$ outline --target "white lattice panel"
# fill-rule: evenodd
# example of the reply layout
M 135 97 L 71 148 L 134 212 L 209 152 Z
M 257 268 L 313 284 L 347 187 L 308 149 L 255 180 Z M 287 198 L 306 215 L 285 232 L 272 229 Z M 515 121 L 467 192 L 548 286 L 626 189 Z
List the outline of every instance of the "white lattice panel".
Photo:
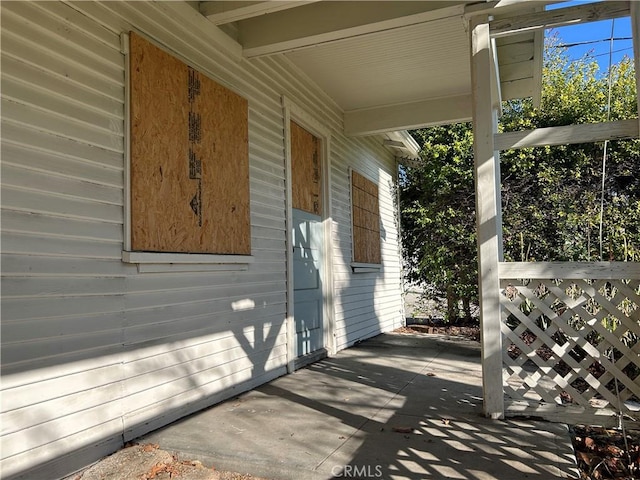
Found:
M 637 418 L 639 413 L 634 407 L 640 399 L 640 279 L 576 279 L 554 280 L 531 278 L 521 280 L 502 278 L 501 283 L 502 337 L 503 353 L 504 389 L 508 399 L 530 405 L 548 404 L 580 406 L 582 411 L 614 410 Z

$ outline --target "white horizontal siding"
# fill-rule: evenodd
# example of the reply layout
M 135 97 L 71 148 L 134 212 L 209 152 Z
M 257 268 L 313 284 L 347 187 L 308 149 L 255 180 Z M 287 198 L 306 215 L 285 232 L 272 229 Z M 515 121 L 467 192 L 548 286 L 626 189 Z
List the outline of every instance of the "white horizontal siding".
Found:
M 334 289 L 337 300 L 335 307 L 336 323 L 336 344 L 339 349 L 352 345 L 357 341 L 375 335 L 381 331 L 391 331 L 403 323 L 403 309 L 401 301 L 401 280 L 398 244 L 398 232 L 394 201 L 395 168 L 392 162 L 380 160 L 385 158 L 385 153 L 375 140 L 363 138 L 349 140 L 342 137 L 334 141 L 333 148 L 338 160 L 334 165 L 332 192 L 334 228 Z M 349 166 L 378 184 L 382 233 L 381 242 L 383 265 L 378 273 L 354 274 L 350 266 L 352 253 L 351 210 Z
M 198 306 L 176 306 L 165 309 L 173 313 L 173 317 L 165 313 L 163 309 L 151 309 L 140 313 L 138 320 L 139 324 L 128 328 L 126 341 L 128 345 L 149 345 L 154 344 L 162 348 L 166 342 L 179 342 L 186 339 L 195 344 L 197 338 L 208 338 L 207 342 L 212 342 L 219 338 L 236 337 L 246 324 L 241 324 L 234 330 L 230 327 L 236 319 L 229 310 L 229 302 L 225 299 Z M 285 312 L 285 303 L 259 308 L 262 321 L 272 317 L 283 317 Z M 157 331 L 155 339 L 149 332 L 151 328 Z M 179 321 L 175 319 L 178 314 L 183 314 Z M 143 323 L 146 317 L 148 323 Z
M 26 64 L 24 68 L 34 68 L 42 70 L 48 74 L 62 78 L 67 78 L 70 84 L 77 86 L 81 89 L 92 90 L 112 99 L 122 101 L 124 93 L 121 87 L 121 82 L 114 81 L 99 74 L 95 74 L 86 67 L 82 60 L 75 62 L 66 62 L 64 56 L 55 54 L 46 44 L 40 45 L 22 38 L 19 26 L 14 32 L 3 26 L 2 37 L 2 43 L 3 51 L 11 52 L 11 56 L 7 55 L 8 58 L 13 58 Z M 10 17 L 3 15 L 4 25 L 10 25 Z M 34 38 L 41 38 L 36 34 Z
M 122 243 L 123 239 L 122 228 L 114 228 L 112 223 L 80 219 L 66 218 L 62 216 L 50 216 L 27 211 L 18 211 L 4 210 L 2 217 L 3 229 L 16 233 L 45 235 L 50 237 L 65 236 L 69 235 L 79 239 L 88 239 L 118 242 Z
M 58 162 L 66 168 L 82 173 L 82 168 L 92 168 L 115 169 L 119 172 L 123 172 L 122 153 L 101 149 L 88 144 L 34 130 L 28 126 L 13 124 L 4 114 L 2 118 L 3 147 L 7 145 L 18 145 L 31 151 L 41 159 L 51 155 L 53 161 Z M 43 164 L 34 159 L 33 168 L 37 168 Z M 112 171 L 105 171 L 105 175 L 109 174 L 113 175 Z M 122 184 L 122 174 L 120 174 L 120 184 Z M 92 176 L 91 178 L 99 179 Z
M 286 255 L 284 130 L 281 97 L 283 93 L 331 131 L 332 254 L 335 273 L 335 330 L 338 349 L 398 325 L 400 304 L 397 235 L 389 183 L 394 175 L 394 161 L 379 139 L 346 139 L 342 134 L 343 113 L 291 63 L 282 57 L 236 61 L 197 33 L 208 24 L 196 16 L 197 28 L 179 24 L 170 6 L 159 2 L 2 2 L 2 364 L 2 476 L 62 476 L 147 431 L 285 373 L 287 347 L 286 328 Z M 120 33 L 137 30 L 249 100 L 249 149 L 253 262 L 246 271 L 153 273 L 138 274 L 136 266 L 121 262 L 124 215 L 124 57 L 120 50 Z M 383 269 L 377 274 L 351 274 L 351 225 L 348 170 L 350 166 L 379 182 L 382 220 L 387 237 L 383 244 Z
M 77 178 L 72 178 L 48 172 L 35 166 L 25 167 L 11 161 L 20 162 L 25 156 L 13 156 L 8 152 L 8 162 L 3 162 L 3 183 L 9 185 L 26 190 L 40 192 L 61 197 L 118 206 L 123 207 L 123 196 L 121 186 L 104 185 L 92 180 Z

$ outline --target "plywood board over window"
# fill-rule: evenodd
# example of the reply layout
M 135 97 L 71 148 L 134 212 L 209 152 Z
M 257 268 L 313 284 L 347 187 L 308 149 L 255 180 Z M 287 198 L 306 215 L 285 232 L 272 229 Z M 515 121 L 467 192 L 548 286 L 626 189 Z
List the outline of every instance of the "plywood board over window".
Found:
M 250 255 L 249 167 L 248 160 L 248 101 L 134 33 L 130 33 L 130 97 L 131 163 L 130 167 L 131 215 L 131 243 L 133 251 Z
M 352 214 L 353 234 L 353 261 L 358 263 L 381 264 L 380 224 L 378 186 L 372 181 L 355 171 L 351 171 Z
M 292 207 L 317 215 L 322 215 L 321 182 L 322 175 L 320 157 L 320 142 L 318 138 L 291 120 L 291 147 L 292 169 Z

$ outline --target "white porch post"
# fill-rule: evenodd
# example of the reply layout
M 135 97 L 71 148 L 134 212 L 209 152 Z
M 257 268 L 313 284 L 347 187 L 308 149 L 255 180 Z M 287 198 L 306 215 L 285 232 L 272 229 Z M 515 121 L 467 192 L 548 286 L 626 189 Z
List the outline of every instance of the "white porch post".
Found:
M 504 414 L 504 401 L 502 379 L 502 348 L 501 344 L 498 264 L 502 254 L 500 183 L 499 162 L 498 152 L 494 151 L 494 135 L 497 131 L 497 106 L 493 104 L 491 78 L 493 67 L 489 25 L 487 16 L 473 17 L 470 22 L 474 149 L 474 168 L 476 195 L 476 208 L 478 243 L 480 315 L 482 356 L 484 414 L 492 418 L 502 418 Z

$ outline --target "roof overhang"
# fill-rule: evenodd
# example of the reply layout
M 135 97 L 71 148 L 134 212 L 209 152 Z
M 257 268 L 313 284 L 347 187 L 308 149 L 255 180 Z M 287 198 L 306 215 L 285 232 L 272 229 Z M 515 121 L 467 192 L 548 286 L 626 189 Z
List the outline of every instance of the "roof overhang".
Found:
M 544 10 L 545 2 L 503 0 L 495 2 L 443 1 L 292 1 L 208 1 L 199 3 L 199 12 L 210 20 L 212 27 L 220 30 L 240 46 L 242 57 L 249 60 L 274 55 L 284 57 L 292 66 L 314 82 L 344 111 L 345 133 L 349 135 L 369 135 L 440 124 L 471 120 L 471 92 L 469 18 L 474 15 L 491 15 L 498 19 L 503 16 Z M 534 31 L 496 39 L 494 49 L 494 98 L 505 100 L 539 95 L 542 59 L 542 32 Z
M 401 131 L 389 132 L 383 133 L 383 145 L 392 151 L 400 162 L 404 163 L 408 163 L 419 158 L 420 146 L 415 140 L 405 129 Z

